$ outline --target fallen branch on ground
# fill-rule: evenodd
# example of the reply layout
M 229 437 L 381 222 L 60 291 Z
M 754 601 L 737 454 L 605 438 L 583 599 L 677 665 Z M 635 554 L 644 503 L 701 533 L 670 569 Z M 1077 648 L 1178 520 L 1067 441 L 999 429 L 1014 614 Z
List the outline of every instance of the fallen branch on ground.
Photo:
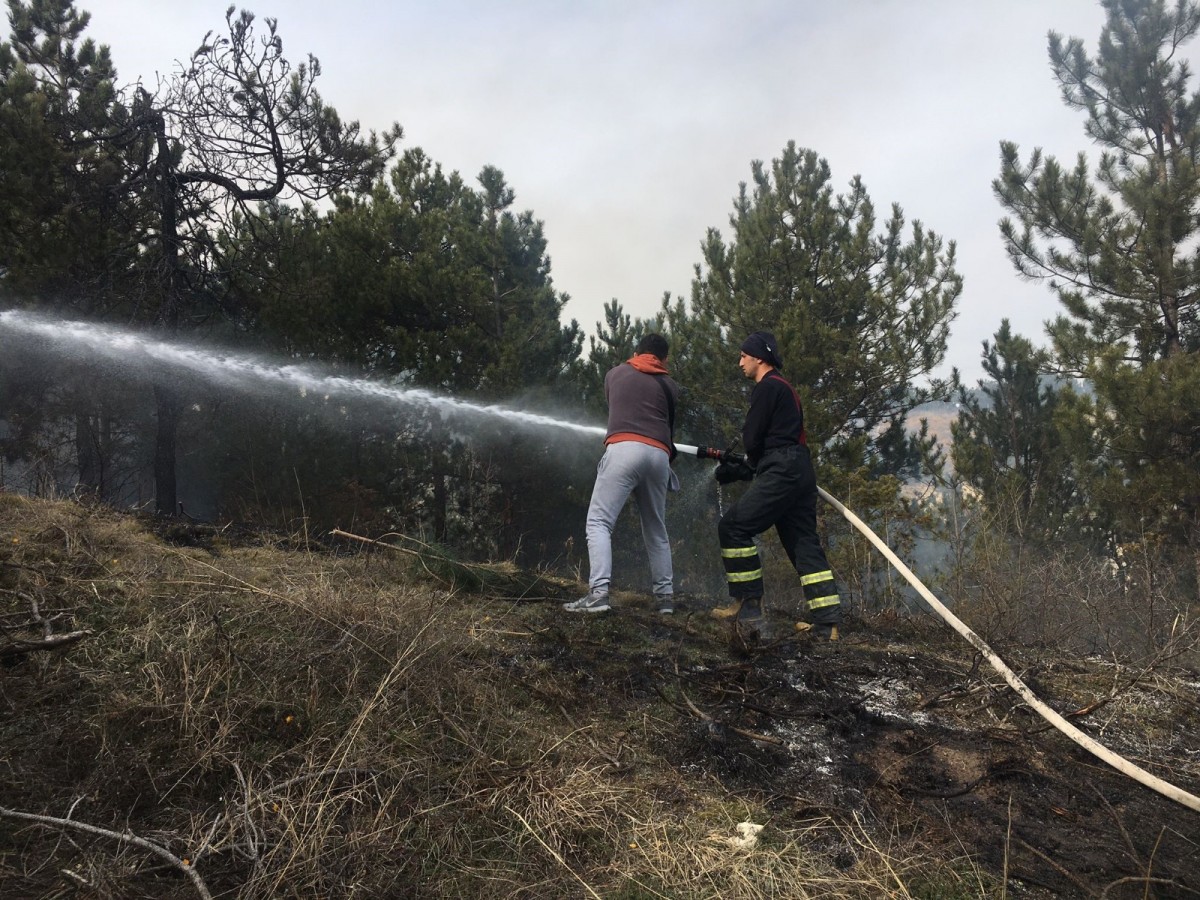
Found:
M 53 628 L 53 622 L 61 617 L 56 614 L 48 618 L 42 615 L 37 597 L 16 590 L 16 595 L 30 604 L 31 621 L 15 627 L 40 628 L 42 635 L 41 639 L 28 639 L 18 638 L 12 639 L 0 648 L 0 660 L 9 660 L 32 652 L 61 649 L 93 634 L 90 629 L 82 629 L 67 633 L 55 634 Z
M 21 812 L 0 807 L 0 816 L 31 822 L 43 827 L 68 828 L 132 844 L 153 853 L 168 862 L 181 871 L 191 880 L 198 894 L 205 900 L 212 900 L 212 896 L 200 875 L 188 862 L 172 853 L 161 845 L 138 836 L 129 831 L 120 832 L 72 820 Z
M 86 629 L 78 631 L 55 635 L 46 638 L 36 639 L 15 639 L 0 648 L 0 660 L 9 660 L 32 652 L 56 650 L 61 649 L 93 634 L 91 630 Z

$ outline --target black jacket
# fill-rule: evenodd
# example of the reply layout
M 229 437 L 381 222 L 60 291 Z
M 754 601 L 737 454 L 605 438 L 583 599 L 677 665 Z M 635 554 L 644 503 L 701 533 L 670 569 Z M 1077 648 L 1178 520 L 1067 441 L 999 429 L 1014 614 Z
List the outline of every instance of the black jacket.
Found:
M 755 385 L 751 395 L 750 407 L 743 427 L 742 435 L 748 461 L 755 467 L 766 451 L 806 443 L 803 408 L 798 396 L 790 384 L 776 371 L 772 370 Z

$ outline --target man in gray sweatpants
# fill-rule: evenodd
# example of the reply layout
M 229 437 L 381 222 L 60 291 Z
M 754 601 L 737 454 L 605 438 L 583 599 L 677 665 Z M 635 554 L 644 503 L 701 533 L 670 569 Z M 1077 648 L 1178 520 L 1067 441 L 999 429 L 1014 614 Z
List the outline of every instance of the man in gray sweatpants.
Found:
M 562 607 L 569 612 L 604 612 L 611 609 L 610 592 L 612 569 L 611 531 L 631 493 L 636 499 L 651 575 L 651 587 L 658 612 L 673 613 L 673 573 L 671 553 L 665 521 L 665 506 L 668 489 L 678 489 L 678 482 L 669 464 L 674 454 L 672 439 L 675 406 L 680 389 L 670 377 L 665 364 L 669 349 L 667 340 L 658 334 L 646 334 L 639 343 L 632 358 L 608 371 L 605 378 L 605 393 L 609 408 L 605 453 L 599 463 L 586 521 L 590 567 L 589 594 Z

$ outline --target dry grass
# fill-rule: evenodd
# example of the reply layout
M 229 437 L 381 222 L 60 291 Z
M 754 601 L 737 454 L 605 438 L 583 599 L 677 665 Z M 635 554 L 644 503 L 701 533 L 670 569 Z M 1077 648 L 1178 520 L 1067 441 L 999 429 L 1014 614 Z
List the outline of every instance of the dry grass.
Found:
M 828 808 L 795 796 L 783 805 L 768 790 L 734 790 L 703 767 L 699 776 L 677 764 L 692 725 L 637 681 L 633 659 L 664 651 L 647 628 L 620 618 L 568 632 L 554 602 L 523 580 L 519 596 L 451 590 L 406 554 L 293 550 L 262 536 L 238 546 L 218 532 L 193 548 L 165 542 L 133 518 L 67 503 L 31 501 L 0 493 L 0 604 L 6 637 L 30 628 L 31 601 L 52 630 L 88 627 L 93 635 L 66 649 L 20 655 L 2 674 L 0 807 L 128 831 L 161 847 L 196 871 L 213 896 L 236 898 L 386 897 L 830 898 L 999 896 L 999 887 L 962 850 L 934 844 L 886 816 Z M 178 869 L 130 844 L 0 816 L 0 896 L 192 897 L 197 891 Z M 767 826 L 751 850 L 730 843 L 743 820 Z M 727 651 L 701 630 L 688 633 L 716 664 Z

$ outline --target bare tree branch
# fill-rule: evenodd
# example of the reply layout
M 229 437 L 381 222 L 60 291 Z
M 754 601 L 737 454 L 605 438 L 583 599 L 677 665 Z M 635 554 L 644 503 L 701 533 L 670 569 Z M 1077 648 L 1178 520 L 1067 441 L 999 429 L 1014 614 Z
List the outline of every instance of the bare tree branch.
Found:
M 159 844 L 140 837 L 129 831 L 121 832 L 67 819 L 27 813 L 0 807 L 0 816 L 30 822 L 43 827 L 52 828 L 71 829 L 116 840 L 134 845 L 155 854 L 183 872 L 192 882 L 199 896 L 205 900 L 212 900 L 212 896 L 203 880 L 194 867 Z

